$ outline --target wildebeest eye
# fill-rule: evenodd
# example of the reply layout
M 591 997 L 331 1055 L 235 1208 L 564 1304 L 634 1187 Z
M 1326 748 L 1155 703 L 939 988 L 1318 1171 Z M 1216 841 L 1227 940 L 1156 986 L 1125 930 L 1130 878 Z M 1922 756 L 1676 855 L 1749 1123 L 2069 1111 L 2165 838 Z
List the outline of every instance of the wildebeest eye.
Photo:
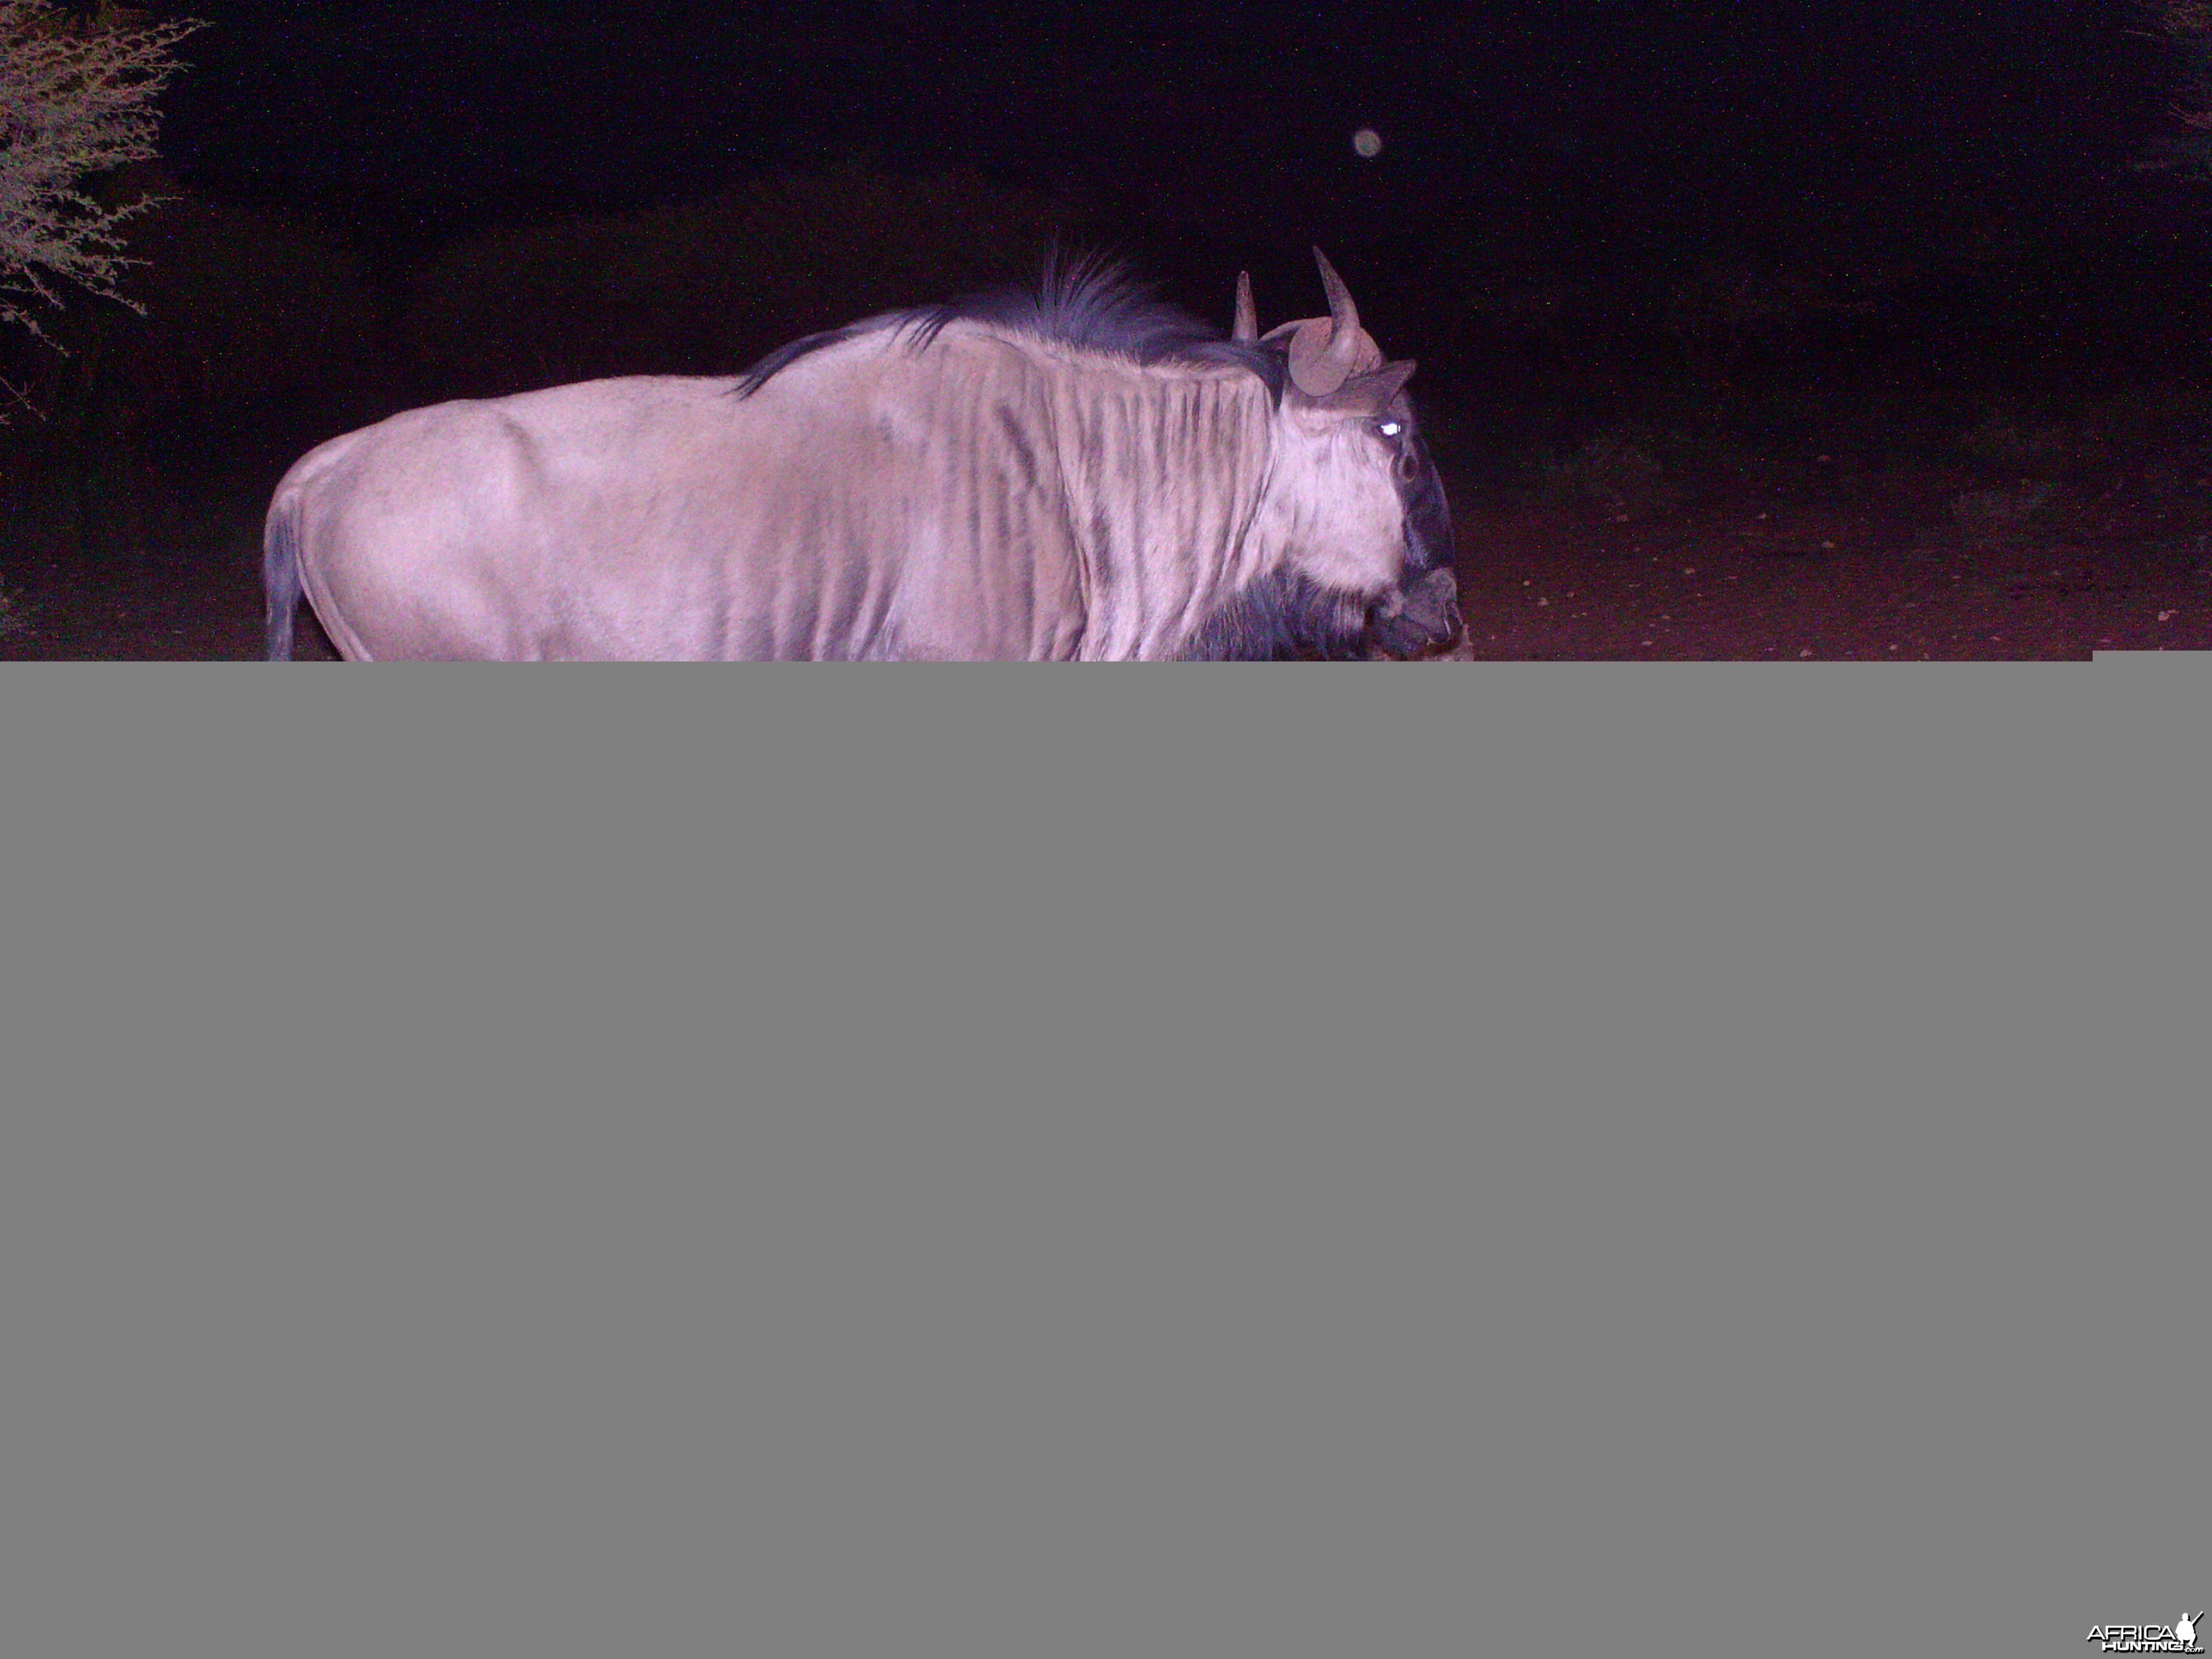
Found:
M 1402 422 L 1390 418 L 1384 418 L 1377 422 L 1376 429 L 1382 436 L 1395 438 L 1403 431 Z

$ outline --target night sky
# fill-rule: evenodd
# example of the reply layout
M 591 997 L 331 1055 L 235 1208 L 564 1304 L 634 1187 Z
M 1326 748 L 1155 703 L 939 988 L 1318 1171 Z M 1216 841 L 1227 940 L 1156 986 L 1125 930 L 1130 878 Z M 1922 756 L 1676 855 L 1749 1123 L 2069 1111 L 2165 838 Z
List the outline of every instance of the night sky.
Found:
M 630 7 L 506 0 L 201 0 L 191 9 L 216 24 L 184 48 L 191 68 L 167 99 L 167 158 L 194 186 L 303 204 L 368 237 L 432 237 L 484 224 L 693 198 L 764 173 L 854 162 L 904 172 L 969 167 L 995 179 L 1134 206 L 1162 229 L 1279 240 L 1407 239 L 1531 221 L 1582 237 L 1764 242 L 1814 238 L 1875 248 L 1986 220 L 2127 232 L 2149 185 L 2130 170 L 2166 101 L 2154 47 L 2113 0 L 1893 0 L 1480 4 L 1153 6 L 1058 0 L 994 9 L 913 0 L 793 0 Z M 1352 134 L 1365 126 L 1383 141 L 1371 160 L 1354 154 Z

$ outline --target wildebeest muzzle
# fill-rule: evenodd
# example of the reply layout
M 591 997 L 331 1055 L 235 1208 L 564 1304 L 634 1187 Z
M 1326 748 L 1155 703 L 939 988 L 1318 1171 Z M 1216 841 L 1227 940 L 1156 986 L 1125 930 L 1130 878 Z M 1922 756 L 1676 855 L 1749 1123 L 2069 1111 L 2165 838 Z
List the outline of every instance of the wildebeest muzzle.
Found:
M 1392 589 L 1372 610 L 1370 622 L 1370 637 L 1377 651 L 1395 657 L 1422 657 L 1455 644 L 1465 629 L 1455 577 L 1450 567 L 1435 568 L 1407 589 Z

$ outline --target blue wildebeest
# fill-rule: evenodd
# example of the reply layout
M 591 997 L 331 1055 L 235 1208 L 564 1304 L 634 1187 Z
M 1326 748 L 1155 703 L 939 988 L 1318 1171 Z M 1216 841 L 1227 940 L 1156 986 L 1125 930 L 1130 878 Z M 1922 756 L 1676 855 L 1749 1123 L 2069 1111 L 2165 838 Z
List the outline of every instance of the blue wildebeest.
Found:
M 1257 333 L 1248 280 L 1240 276 L 1235 330 L 1226 340 L 1147 297 L 1112 265 L 1048 266 L 1043 289 L 878 317 L 784 346 L 737 379 L 625 377 L 414 410 L 321 445 L 293 467 L 275 492 L 264 540 L 268 656 L 287 659 L 301 591 L 348 659 L 1140 659 L 1421 654 L 1460 632 L 1448 507 L 1403 389 L 1414 364 L 1384 361 L 1334 270 L 1319 259 L 1331 313 Z

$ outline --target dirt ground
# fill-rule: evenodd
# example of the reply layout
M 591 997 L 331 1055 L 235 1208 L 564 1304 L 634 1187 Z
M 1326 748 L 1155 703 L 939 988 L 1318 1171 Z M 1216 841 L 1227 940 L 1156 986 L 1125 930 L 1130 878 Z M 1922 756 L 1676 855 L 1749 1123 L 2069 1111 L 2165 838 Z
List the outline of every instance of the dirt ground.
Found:
M 2087 659 L 2095 650 L 2212 649 L 2212 483 L 2189 462 L 2063 482 L 1998 482 L 1966 471 L 1929 467 L 1854 470 L 1823 459 L 1625 499 L 1566 506 L 1505 506 L 1462 485 L 1453 492 L 1469 653 L 1477 659 Z M 244 546 L 180 561 L 143 552 L 110 556 L 94 567 L 29 540 L 0 552 L 0 659 L 248 659 L 260 655 L 260 598 L 255 550 Z M 303 612 L 303 655 L 328 652 Z

